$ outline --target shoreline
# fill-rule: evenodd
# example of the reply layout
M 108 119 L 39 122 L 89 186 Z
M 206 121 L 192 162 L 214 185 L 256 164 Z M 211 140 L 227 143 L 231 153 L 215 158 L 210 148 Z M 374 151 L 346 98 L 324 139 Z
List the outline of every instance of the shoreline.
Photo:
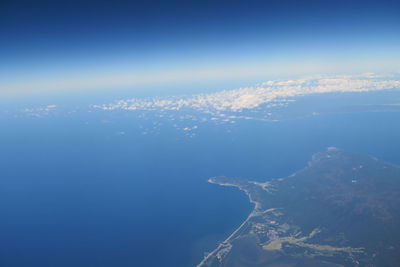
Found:
M 232 241 L 236 236 L 247 224 L 249 220 L 253 217 L 260 205 L 261 204 L 251 199 L 250 193 L 245 189 L 238 185 L 229 183 L 220 183 L 215 181 L 214 178 L 209 178 L 207 182 L 218 185 L 223 186 L 235 187 L 244 192 L 249 197 L 249 201 L 254 204 L 254 206 L 252 210 L 248 216 L 242 224 L 234 231 L 223 241 L 211 252 L 204 257 L 203 260 L 195 267 L 200 267 L 204 266 L 211 257 L 216 256 L 217 256 L 218 259 L 218 252 L 221 251 L 227 253 L 228 253 L 231 247 L 230 241 Z

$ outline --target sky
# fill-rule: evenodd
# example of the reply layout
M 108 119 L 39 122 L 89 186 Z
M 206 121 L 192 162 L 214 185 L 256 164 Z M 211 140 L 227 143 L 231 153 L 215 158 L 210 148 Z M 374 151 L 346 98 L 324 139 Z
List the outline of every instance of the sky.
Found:
M 181 84 L 202 81 L 232 80 L 242 78 L 267 79 L 274 76 L 286 76 L 319 73 L 400 72 L 400 1 L 368 1 L 342 0 L 300 1 L 283 0 L 269 1 L 107 1 L 34 1 L 2 0 L 0 4 L 0 95 L 25 95 L 61 92 L 124 88 L 136 88 L 147 85 Z

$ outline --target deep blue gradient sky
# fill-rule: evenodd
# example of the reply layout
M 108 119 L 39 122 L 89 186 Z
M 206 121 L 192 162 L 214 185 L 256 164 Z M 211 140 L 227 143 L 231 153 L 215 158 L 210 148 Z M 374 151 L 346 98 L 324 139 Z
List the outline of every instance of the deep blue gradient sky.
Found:
M 271 75 L 286 75 L 316 72 L 400 71 L 400 1 L 291 1 L 287 0 L 273 1 L 6 1 L 0 2 L 0 94 L 24 94 L 49 91 L 114 87 L 134 87 L 138 85 L 225 79 L 241 77 L 267 77 Z

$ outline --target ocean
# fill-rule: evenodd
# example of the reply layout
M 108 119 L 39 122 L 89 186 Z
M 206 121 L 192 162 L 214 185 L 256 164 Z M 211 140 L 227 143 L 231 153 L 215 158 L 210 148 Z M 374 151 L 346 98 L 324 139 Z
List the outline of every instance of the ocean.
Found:
M 333 146 L 349 151 L 367 154 L 395 164 L 400 164 L 400 123 L 400 112 L 366 112 L 319 115 L 268 123 L 260 121 L 246 120 L 238 121 L 229 127 L 207 123 L 200 125 L 195 136 L 188 136 L 170 127 L 168 123 L 161 125 L 156 132 L 145 132 L 146 125 L 154 123 L 133 117 L 124 112 L 108 114 L 78 111 L 71 114 L 59 114 L 40 118 L 24 116 L 19 117 L 3 116 L 0 120 L 1 129 L 0 138 L 1 154 L 0 159 L 0 266 L 12 267 L 17 266 L 86 266 L 193 266 L 201 260 L 205 252 L 213 250 L 219 242 L 225 239 L 247 216 L 253 207 L 244 194 L 234 188 L 222 187 L 207 183 L 207 179 L 214 176 L 233 176 L 262 181 L 272 178 L 284 177 L 304 167 L 313 154 Z

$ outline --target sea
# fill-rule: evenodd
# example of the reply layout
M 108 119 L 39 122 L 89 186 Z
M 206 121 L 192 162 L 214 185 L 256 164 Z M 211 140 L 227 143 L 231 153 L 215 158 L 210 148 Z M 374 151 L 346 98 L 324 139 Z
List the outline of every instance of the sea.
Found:
M 71 108 L 66 105 L 65 109 L 42 116 L 31 116 L 9 109 L 0 118 L 0 266 L 9 267 L 25 266 L 42 267 L 138 266 L 173 267 L 194 266 L 242 223 L 253 208 L 246 195 L 235 188 L 223 187 L 206 182 L 210 177 L 219 176 L 239 177 L 260 181 L 287 176 L 305 167 L 313 154 L 332 146 L 348 151 L 366 154 L 400 166 L 400 112 L 329 112 L 316 115 L 292 117 L 279 121 L 238 120 L 229 127 L 209 122 L 199 125 L 195 135 L 188 136 L 165 123 L 160 125 L 155 132 L 146 131 L 153 122 L 136 117 L 125 111 L 107 112 L 89 112 L 83 108 Z M 320 98 L 311 98 L 319 103 Z

